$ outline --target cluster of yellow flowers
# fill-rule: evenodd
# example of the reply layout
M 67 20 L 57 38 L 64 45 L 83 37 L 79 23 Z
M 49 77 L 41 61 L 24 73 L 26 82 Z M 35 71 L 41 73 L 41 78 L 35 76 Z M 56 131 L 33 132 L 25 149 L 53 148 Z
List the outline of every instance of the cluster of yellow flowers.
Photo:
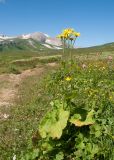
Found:
M 80 36 L 80 33 L 75 31 L 73 30 L 75 29 L 70 28 L 66 28 L 68 29 L 63 30 L 63 32 L 56 37 L 59 38 L 63 40 L 63 39 L 70 40 L 71 40 L 71 41 Z

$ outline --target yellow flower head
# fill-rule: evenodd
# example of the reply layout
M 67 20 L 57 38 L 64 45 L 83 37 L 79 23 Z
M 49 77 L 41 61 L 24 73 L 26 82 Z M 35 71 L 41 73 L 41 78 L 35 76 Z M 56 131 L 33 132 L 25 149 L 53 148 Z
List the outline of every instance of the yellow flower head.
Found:
M 68 38 L 68 35 L 69 34 L 66 33 L 62 34 L 65 40 L 66 39 Z
M 111 96 L 108 98 L 111 100 L 114 98 Z
M 80 33 L 79 32 L 75 32 L 73 33 L 75 37 L 79 37 L 80 35 Z
M 68 40 L 72 41 L 76 39 L 76 37 L 79 37 L 80 35 L 80 33 L 74 31 L 74 29 L 70 28 L 66 28 L 66 30 L 65 28 L 61 34 L 56 37 L 59 38 L 62 40 Z
M 72 78 L 68 76 L 68 77 L 65 78 L 66 81 L 71 81 L 72 79 Z
M 63 30 L 63 34 L 72 34 L 74 31 L 74 29 L 70 28 L 66 28 L 68 29 Z
M 64 38 L 64 35 L 62 34 L 60 34 L 56 37 L 62 39 Z

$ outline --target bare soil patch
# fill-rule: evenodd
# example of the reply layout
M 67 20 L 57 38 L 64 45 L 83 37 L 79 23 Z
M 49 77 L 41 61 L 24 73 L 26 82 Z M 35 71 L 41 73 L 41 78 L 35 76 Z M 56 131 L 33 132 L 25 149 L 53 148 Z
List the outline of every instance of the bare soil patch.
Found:
M 35 67 L 37 68 L 29 69 L 24 71 L 20 74 L 16 75 L 17 74 L 4 74 L 0 75 L 0 108 L 4 107 L 6 108 L 10 106 L 15 104 L 15 100 L 18 95 L 18 89 L 20 85 L 23 80 L 30 76 L 36 75 L 40 77 L 43 72 L 45 67 Z M 0 119 L 3 119 L 5 116 L 7 119 L 8 115 L 6 117 L 6 113 L 2 113 L 0 110 Z M 47 66 L 52 67 L 56 66 L 58 64 L 54 63 L 48 63 Z

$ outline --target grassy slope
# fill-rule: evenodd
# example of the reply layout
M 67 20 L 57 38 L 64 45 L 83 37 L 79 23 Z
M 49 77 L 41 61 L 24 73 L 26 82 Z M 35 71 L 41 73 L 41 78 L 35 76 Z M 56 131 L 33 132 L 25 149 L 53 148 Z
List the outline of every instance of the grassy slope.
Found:
M 11 115 L 9 119 L 1 123 L 1 128 L 0 132 L 1 140 L 0 151 L 1 151 L 0 155 L 1 155 L 0 159 L 2 160 L 6 159 L 9 160 L 12 158 L 13 154 L 14 153 L 19 156 L 20 156 L 21 151 L 26 151 L 28 147 L 30 147 L 31 143 L 30 139 L 34 132 L 35 131 L 37 130 L 38 126 L 39 119 L 42 117 L 48 108 L 46 108 L 46 104 L 49 103 L 49 99 L 50 99 L 45 92 L 44 87 L 43 89 L 44 84 L 43 80 L 45 76 L 47 76 L 49 72 L 52 72 L 52 68 L 48 68 L 46 67 L 43 75 L 40 77 L 36 75 L 28 78 L 21 84 L 19 91 L 20 99 L 17 100 L 17 105 L 7 109 L 5 112 Z M 36 57 L 42 54 L 34 52 L 13 52 L 11 53 L 0 53 L 0 66 L 1 70 L 0 72 L 8 72 L 9 65 L 11 61 L 21 59 L 27 59 L 32 57 Z M 73 53 L 78 55 L 82 54 L 87 55 L 91 53 L 95 53 L 102 50 L 104 55 L 104 53 L 112 54 L 114 50 L 114 49 L 110 48 L 109 45 L 104 48 L 102 48 L 97 47 L 92 48 L 80 49 L 74 50 Z M 61 51 L 56 52 L 52 51 L 51 51 L 50 55 L 55 54 L 59 54 Z M 43 56 L 49 54 L 44 52 Z M 5 67 L 6 69 L 7 70 L 3 71 Z
M 103 59 L 104 56 L 104 58 L 108 56 L 109 55 L 114 55 L 114 41 L 113 43 L 103 44 L 105 45 L 96 46 L 85 48 L 79 48 L 75 50 L 72 51 L 72 52 L 75 56 L 82 55 L 82 56 L 85 55 L 89 56 L 94 55 L 96 56 L 97 52 L 98 53 L 103 55 L 101 55 Z
M 40 50 L 40 47 L 42 47 L 42 45 L 38 43 L 37 44 L 35 40 L 34 42 L 36 47 L 37 46 L 38 51 L 32 50 L 31 51 L 31 47 L 29 43 L 28 45 L 28 41 L 24 40 L 20 40 L 18 38 L 15 42 L 15 44 L 7 44 L 2 47 L 3 48 L 5 48 L 1 51 L 0 52 L 0 73 L 9 73 L 13 72 L 15 73 L 17 69 L 17 72 L 21 70 L 21 71 L 26 69 L 35 67 L 35 65 L 39 64 L 39 59 L 38 61 L 37 57 L 52 56 L 58 55 L 62 55 L 62 50 L 56 50 L 48 49 L 44 47 L 44 50 Z M 104 45 L 92 47 L 86 48 L 81 48 L 72 50 L 73 55 L 77 56 L 90 55 L 96 55 L 96 53 L 103 53 L 102 57 L 106 57 L 107 55 L 114 54 L 114 43 L 110 43 Z M 25 63 L 23 60 L 23 65 L 21 62 L 21 66 L 19 63 L 10 63 L 13 61 L 18 60 L 22 60 L 20 59 L 25 59 Z M 35 56 L 37 60 L 30 60 L 30 59 L 34 58 Z M 29 60 L 29 62 L 28 64 L 26 61 L 27 60 Z M 19 45 L 20 47 L 22 49 L 19 49 Z M 0 46 L 1 47 L 1 44 Z
M 0 73 L 9 73 L 14 72 L 12 73 L 21 72 L 23 70 L 30 68 L 34 68 L 35 66 L 35 65 L 39 64 L 39 61 L 35 61 L 28 64 L 25 61 L 25 64 L 20 66 L 19 66 L 16 64 L 11 64 L 12 61 L 22 59 L 28 59 L 34 57 L 46 56 L 51 55 L 62 55 L 62 50 L 54 50 L 45 48 L 44 50 L 40 50 L 34 51 L 30 49 L 30 45 L 27 50 L 26 46 L 27 48 L 27 42 L 22 40 L 22 41 L 17 40 L 20 47 L 22 47 L 22 50 L 16 49 L 18 48 L 13 47 L 13 50 L 8 48 L 7 48 L 8 50 L 5 49 L 4 51 L 0 52 Z M 96 53 L 103 53 L 103 57 L 106 57 L 108 55 L 113 55 L 114 53 L 114 43 L 104 44 L 106 45 L 97 46 L 93 47 L 85 48 L 76 49 L 72 50 L 73 55 L 77 56 L 89 55 L 96 55 Z M 39 43 L 36 44 L 38 48 L 41 47 Z M 35 41 L 34 43 L 36 43 Z M 24 47 L 25 45 L 25 49 Z
M 34 52 L 23 52 L 19 53 L 17 52 L 14 52 L 10 53 L 0 53 L 0 74 L 5 73 L 19 73 L 26 69 L 33 68 L 37 66 L 35 65 L 40 65 L 44 63 L 56 61 L 60 59 L 60 57 L 59 56 L 55 56 L 57 55 L 56 52 L 48 54 L 49 57 L 47 59 L 47 53 L 44 52 L 43 54 L 36 52 L 38 53 Z
M 15 39 L 15 41 L 13 41 L 5 40 L 3 44 L 2 42 L 0 45 L 0 52 L 12 52 L 16 51 L 15 52 L 27 51 L 36 52 L 34 51 L 46 50 L 47 48 L 36 41 L 31 39 L 29 40 L 27 40 L 23 39 L 25 40 L 21 39 Z

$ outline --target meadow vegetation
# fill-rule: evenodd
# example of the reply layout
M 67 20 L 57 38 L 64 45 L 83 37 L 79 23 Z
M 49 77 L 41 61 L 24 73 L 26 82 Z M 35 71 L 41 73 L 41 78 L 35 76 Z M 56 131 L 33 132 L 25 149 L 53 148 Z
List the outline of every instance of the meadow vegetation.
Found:
M 41 137 L 37 145 L 37 150 L 35 150 L 37 154 L 38 159 L 47 159 L 60 160 L 67 159 L 73 160 L 77 159 L 90 160 L 108 160 L 106 159 L 114 160 L 114 79 L 114 66 L 112 61 L 104 60 L 98 60 L 94 60 L 92 61 L 88 60 L 84 62 L 78 61 L 74 61 L 69 64 L 69 62 L 62 63 L 61 69 L 51 76 L 49 82 L 48 89 L 51 94 L 52 98 L 50 102 L 51 107 L 51 111 L 47 112 L 40 124 L 39 129 L 39 136 Z
M 66 53 L 65 58 L 61 59 L 62 51 L 51 51 L 50 57 L 47 57 L 47 53 L 42 55 L 37 53 L 19 54 L 19 53 L 11 55 L 4 54 L 0 55 L 0 64 L 1 66 L 0 73 L 17 73 L 19 69 L 19 73 L 26 69 L 34 67 L 38 65 L 43 65 L 50 62 L 55 62 L 59 65 L 54 67 L 45 66 L 43 74 L 40 77 L 36 75 L 26 78 L 21 84 L 19 88 L 19 95 L 16 100 L 16 104 L 6 109 L 9 115 L 10 115 L 8 119 L 1 121 L 1 128 L 0 132 L 1 136 L 0 160 L 9 160 L 15 158 L 21 160 L 114 160 L 114 60 L 113 56 L 114 50 L 112 46 L 109 45 L 104 47 L 81 49 L 72 49 L 72 60 L 68 49 L 64 52 Z M 15 71 L 14 70 L 9 70 L 10 65 L 19 68 Z

